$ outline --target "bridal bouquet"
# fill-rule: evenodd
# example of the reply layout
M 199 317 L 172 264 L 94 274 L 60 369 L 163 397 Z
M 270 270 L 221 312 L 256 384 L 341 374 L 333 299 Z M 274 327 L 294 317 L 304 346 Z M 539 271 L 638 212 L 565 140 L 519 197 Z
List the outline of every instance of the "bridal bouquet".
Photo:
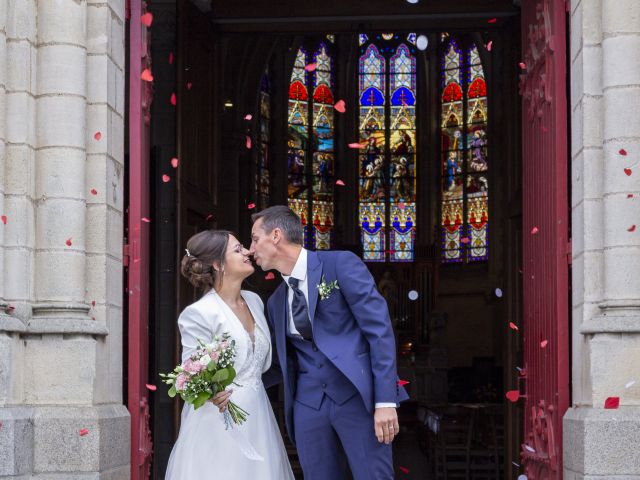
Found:
M 207 401 L 233 383 L 237 373 L 234 368 L 234 360 L 236 353 L 236 343 L 226 331 L 220 336 L 215 336 L 211 343 L 206 344 L 199 340 L 197 350 L 182 364 L 177 366 L 170 374 L 160 374 L 162 381 L 170 386 L 168 394 L 172 398 L 179 394 L 185 402 L 193 405 L 196 410 L 206 403 Z M 231 421 L 239 425 L 246 420 L 248 413 L 230 400 L 224 412 L 227 428 L 231 427 Z

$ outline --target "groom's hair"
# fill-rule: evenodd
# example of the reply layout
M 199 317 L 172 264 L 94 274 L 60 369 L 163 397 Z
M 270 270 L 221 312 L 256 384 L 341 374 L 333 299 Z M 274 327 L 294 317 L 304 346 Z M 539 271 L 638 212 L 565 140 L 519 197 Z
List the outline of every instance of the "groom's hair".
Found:
M 263 228 L 265 232 L 270 233 L 273 229 L 278 228 L 282 231 L 287 241 L 299 245 L 303 245 L 303 231 L 301 221 L 297 214 L 286 206 L 282 205 L 271 206 L 251 216 L 253 224 L 259 219 L 263 219 Z

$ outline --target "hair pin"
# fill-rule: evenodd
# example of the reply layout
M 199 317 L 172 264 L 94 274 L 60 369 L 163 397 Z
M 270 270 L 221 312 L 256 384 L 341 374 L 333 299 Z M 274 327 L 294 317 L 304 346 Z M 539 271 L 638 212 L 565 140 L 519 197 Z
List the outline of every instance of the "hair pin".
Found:
M 187 249 L 185 249 L 185 250 L 187 257 L 192 257 L 192 256 L 189 250 Z

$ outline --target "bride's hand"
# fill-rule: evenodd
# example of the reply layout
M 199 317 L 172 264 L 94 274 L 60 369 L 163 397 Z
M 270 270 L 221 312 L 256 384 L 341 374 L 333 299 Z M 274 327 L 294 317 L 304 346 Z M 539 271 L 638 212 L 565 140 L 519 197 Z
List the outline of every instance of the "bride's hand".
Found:
M 227 391 L 220 392 L 209 400 L 218 407 L 220 412 L 224 412 L 230 400 L 230 397 L 233 391 L 234 390 L 225 390 Z

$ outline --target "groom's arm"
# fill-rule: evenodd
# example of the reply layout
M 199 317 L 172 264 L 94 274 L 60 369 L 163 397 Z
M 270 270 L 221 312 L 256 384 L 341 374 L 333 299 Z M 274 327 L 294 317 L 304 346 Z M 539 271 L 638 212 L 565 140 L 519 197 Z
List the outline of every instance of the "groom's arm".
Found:
M 339 287 L 363 333 L 370 346 L 370 354 L 374 385 L 374 400 L 376 408 L 396 405 L 397 393 L 396 351 L 395 340 L 386 302 L 377 289 L 373 277 L 361 259 L 351 252 L 345 251 L 341 253 L 336 269 Z
M 275 330 L 272 319 L 273 317 L 272 310 L 270 307 L 270 300 L 267 303 L 267 319 L 270 332 L 272 349 L 271 362 L 271 366 L 262 376 L 262 380 L 265 388 L 269 388 L 275 385 L 282 383 L 283 379 L 282 371 L 279 360 L 276 348 L 275 334 Z

